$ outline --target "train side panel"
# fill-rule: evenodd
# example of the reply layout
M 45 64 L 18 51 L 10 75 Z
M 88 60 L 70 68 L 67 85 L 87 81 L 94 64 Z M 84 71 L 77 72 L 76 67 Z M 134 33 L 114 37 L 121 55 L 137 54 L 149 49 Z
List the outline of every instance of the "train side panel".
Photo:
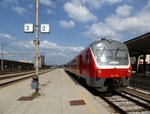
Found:
M 81 56 L 80 61 L 80 67 L 81 69 L 79 70 L 82 70 L 80 74 L 80 76 L 86 80 L 87 85 L 94 87 L 99 87 L 103 85 L 104 84 L 100 82 L 102 81 L 96 80 L 98 79 L 97 74 L 98 76 L 98 69 L 94 60 L 93 55 L 90 48 L 88 48 L 86 49 L 82 52 L 80 56 Z
M 93 76 L 91 77 L 95 77 L 96 75 L 96 71 L 95 73 L 96 66 L 94 60 L 92 56 L 91 50 L 89 48 L 87 49 L 81 53 L 80 57 L 81 56 L 80 60 L 81 58 L 80 63 L 81 61 L 80 66 L 80 67 L 82 71 L 81 70 L 80 75 L 84 78 Z

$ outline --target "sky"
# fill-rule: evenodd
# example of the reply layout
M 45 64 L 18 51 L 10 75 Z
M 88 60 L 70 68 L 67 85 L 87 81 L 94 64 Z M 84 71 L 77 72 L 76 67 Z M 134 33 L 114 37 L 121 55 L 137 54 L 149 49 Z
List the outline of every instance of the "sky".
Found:
M 40 33 L 39 36 L 40 43 L 39 48 L 40 54 L 45 55 L 45 61 L 46 65 L 61 64 L 67 63 L 69 61 L 79 54 L 79 53 L 91 43 L 97 40 L 102 38 L 106 38 L 120 41 L 124 42 L 144 34 L 150 31 L 150 0 L 39 0 L 39 24 L 50 24 L 50 34 L 44 34 Z M 35 25 L 35 0 L 0 0 L 0 54 L 2 54 L 2 44 L 3 46 L 4 59 L 15 60 L 23 60 L 34 61 L 34 55 L 35 47 L 33 43 L 35 39 L 35 33 L 24 33 L 24 24 L 28 23 L 32 23 Z

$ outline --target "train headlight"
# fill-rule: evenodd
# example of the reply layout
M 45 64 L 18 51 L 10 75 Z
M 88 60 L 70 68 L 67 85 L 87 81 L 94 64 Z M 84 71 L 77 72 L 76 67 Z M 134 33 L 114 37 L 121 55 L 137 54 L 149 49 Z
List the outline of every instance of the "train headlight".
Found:
M 131 71 L 132 70 L 128 69 L 127 76 L 130 77 L 131 75 Z
M 128 69 L 128 73 L 131 73 L 131 71 L 132 70 Z
M 101 69 L 98 69 L 98 74 L 101 74 Z
M 100 78 L 101 76 L 101 74 L 102 70 L 100 69 L 98 69 L 97 73 L 97 77 Z

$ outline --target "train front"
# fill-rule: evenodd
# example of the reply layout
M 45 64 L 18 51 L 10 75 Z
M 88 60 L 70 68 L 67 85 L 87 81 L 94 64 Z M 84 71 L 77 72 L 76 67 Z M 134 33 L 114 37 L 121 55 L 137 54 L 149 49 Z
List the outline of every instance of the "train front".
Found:
M 121 89 L 129 85 L 129 79 L 131 76 L 131 69 L 129 53 L 126 45 L 120 42 L 112 40 L 105 40 L 101 41 L 94 43 L 91 45 L 91 49 L 93 53 L 93 57 L 96 64 L 96 76 L 95 85 L 99 91 L 104 91 L 116 89 Z

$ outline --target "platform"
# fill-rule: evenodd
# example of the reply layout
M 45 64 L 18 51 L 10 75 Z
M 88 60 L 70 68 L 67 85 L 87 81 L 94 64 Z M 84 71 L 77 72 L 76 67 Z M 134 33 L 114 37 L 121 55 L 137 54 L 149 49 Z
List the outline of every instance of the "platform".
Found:
M 58 69 L 41 75 L 40 78 L 40 96 L 32 100 L 30 96 L 31 96 L 34 91 L 34 90 L 31 89 L 31 79 L 28 79 L 14 84 L 0 89 L 0 114 L 109 114 L 110 112 L 106 109 L 92 97 L 91 93 L 89 93 L 86 89 L 76 82 L 65 73 L 63 69 Z

